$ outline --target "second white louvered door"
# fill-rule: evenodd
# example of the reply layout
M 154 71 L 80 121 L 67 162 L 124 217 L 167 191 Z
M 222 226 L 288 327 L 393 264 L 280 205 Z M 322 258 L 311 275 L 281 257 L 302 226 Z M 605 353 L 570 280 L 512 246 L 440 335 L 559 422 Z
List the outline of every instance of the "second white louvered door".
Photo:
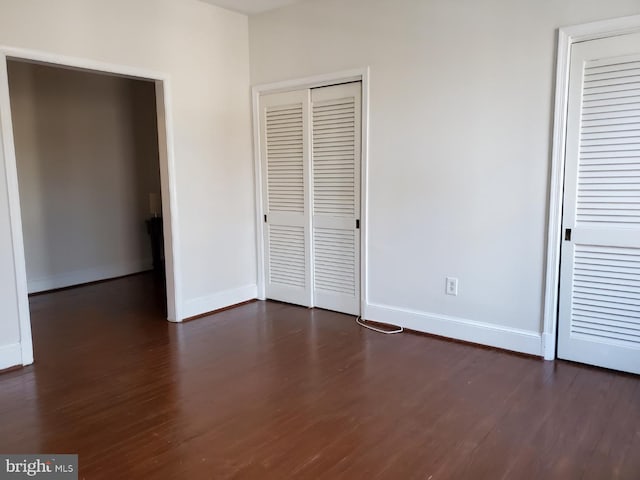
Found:
M 265 214 L 264 243 L 265 257 L 265 291 L 267 298 L 312 307 L 310 218 L 309 199 L 309 128 L 308 124 L 309 108 L 309 90 L 261 96 L 261 152 L 263 179 L 263 207 Z
M 260 149 L 264 210 L 265 294 L 266 298 L 307 306 L 314 306 L 355 315 L 360 314 L 360 224 L 361 116 L 361 82 L 356 82 L 311 89 L 264 95 L 260 96 Z
M 640 374 L 640 34 L 630 34 L 573 44 L 571 52 L 566 150 L 558 341 L 558 357 Z
M 313 288 L 314 306 L 355 315 L 360 314 L 360 178 L 361 156 L 361 82 L 312 89 L 311 95 L 312 137 L 312 196 Z

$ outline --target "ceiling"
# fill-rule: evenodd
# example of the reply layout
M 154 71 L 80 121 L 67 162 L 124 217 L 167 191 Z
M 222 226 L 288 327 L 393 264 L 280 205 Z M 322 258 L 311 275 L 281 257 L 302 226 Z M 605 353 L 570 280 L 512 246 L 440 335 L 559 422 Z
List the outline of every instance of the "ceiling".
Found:
M 246 14 L 251 15 L 260 13 L 302 1 L 303 0 L 202 0 L 208 3 L 222 7 L 227 9 Z

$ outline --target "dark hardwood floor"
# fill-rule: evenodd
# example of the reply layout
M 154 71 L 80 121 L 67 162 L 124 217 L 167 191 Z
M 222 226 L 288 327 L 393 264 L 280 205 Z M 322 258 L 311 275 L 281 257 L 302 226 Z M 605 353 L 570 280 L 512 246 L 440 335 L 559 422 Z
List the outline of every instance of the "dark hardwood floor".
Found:
M 387 337 L 361 328 L 349 316 L 270 302 L 256 302 L 177 326 L 163 320 L 157 285 L 147 274 L 31 298 L 36 365 L 0 375 L 0 453 L 80 453 L 80 478 L 97 479 L 433 479 L 640 479 L 640 377 L 564 362 L 551 362 L 410 333 Z

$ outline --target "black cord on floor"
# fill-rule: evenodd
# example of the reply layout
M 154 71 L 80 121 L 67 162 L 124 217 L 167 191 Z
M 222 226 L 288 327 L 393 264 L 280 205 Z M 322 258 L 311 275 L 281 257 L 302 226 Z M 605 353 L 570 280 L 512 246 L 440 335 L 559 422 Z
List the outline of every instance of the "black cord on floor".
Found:
M 386 334 L 394 334 L 401 333 L 404 331 L 403 327 L 399 327 L 395 330 L 386 330 L 374 327 L 365 323 L 367 321 L 361 319 L 361 316 L 357 316 L 356 319 L 356 323 L 363 327 L 374 331 L 379 333 Z

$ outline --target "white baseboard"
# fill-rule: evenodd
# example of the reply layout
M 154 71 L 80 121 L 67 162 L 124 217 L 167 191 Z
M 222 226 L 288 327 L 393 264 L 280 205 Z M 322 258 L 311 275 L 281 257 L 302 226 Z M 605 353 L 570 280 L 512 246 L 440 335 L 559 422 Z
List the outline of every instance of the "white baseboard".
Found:
M 108 265 L 86 269 L 72 271 L 44 277 L 28 279 L 28 290 L 29 294 L 45 291 L 102 280 L 123 276 L 149 270 L 153 267 L 151 258 L 142 260 L 114 265 Z
M 185 301 L 181 313 L 181 320 L 217 310 L 249 300 L 257 298 L 257 285 L 253 284 L 242 287 L 226 290 L 209 295 Z
M 543 354 L 541 333 L 523 330 L 460 318 L 376 304 L 366 304 L 363 314 L 364 319 L 400 326 L 412 330 L 480 344 L 533 355 L 542 356 Z
M 545 361 L 546 360 L 554 360 L 556 355 L 555 346 L 555 335 L 548 333 L 542 333 L 542 343 L 543 341 L 542 348 Z
M 21 346 L 18 342 L 14 344 L 11 344 L 0 346 L 0 370 L 1 370 L 19 365 L 22 365 L 22 353 Z

